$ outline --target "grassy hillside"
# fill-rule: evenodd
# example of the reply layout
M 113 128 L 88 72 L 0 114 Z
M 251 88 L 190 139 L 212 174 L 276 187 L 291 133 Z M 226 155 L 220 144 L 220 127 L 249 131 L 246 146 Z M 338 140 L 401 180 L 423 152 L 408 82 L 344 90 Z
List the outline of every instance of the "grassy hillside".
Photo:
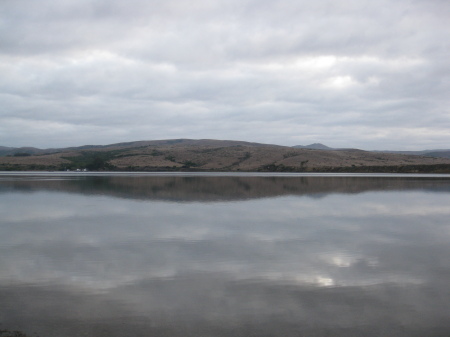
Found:
M 55 153 L 19 156 L 0 157 L 0 170 L 73 170 L 77 169 L 100 170 L 143 171 L 248 171 L 273 172 L 446 172 L 450 173 L 450 158 L 437 158 L 389 153 L 373 152 L 358 150 L 322 150 L 290 147 L 234 141 L 176 139 L 176 140 L 144 141 L 115 144 L 104 146 L 92 146 L 77 148 L 60 149 Z

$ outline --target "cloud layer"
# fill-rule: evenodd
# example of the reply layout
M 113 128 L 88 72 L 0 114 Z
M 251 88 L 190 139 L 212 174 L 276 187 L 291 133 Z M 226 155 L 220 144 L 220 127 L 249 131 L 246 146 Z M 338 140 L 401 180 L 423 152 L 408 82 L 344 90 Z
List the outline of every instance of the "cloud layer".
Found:
M 316 4 L 309 1 L 270 1 L 240 0 L 215 1 L 193 0 L 188 3 L 178 0 L 156 1 L 131 0 L 126 2 L 116 0 L 6 1 L 1 3 L 0 26 L 0 145 L 50 147 L 89 144 L 103 144 L 132 140 L 176 138 L 205 138 L 234 139 L 291 145 L 321 142 L 337 147 L 353 146 L 368 149 L 414 149 L 447 147 L 450 141 L 449 80 L 449 26 L 447 22 L 450 5 L 447 1 L 322 1 Z

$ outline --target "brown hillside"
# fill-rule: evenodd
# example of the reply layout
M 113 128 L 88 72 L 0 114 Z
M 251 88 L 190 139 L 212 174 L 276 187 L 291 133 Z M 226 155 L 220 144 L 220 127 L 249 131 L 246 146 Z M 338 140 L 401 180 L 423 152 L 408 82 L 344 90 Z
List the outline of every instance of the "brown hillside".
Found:
M 345 171 L 366 172 L 371 171 L 390 172 L 397 167 L 407 167 L 410 172 L 428 171 L 421 166 L 450 165 L 450 158 L 437 158 L 389 153 L 372 152 L 359 150 L 318 150 L 234 141 L 177 139 L 177 140 L 143 141 L 138 142 L 114 144 L 107 146 L 91 147 L 78 150 L 72 148 L 56 153 L 23 157 L 0 157 L 0 169 L 71 169 L 87 167 L 95 167 L 92 169 L 125 170 L 167 170 L 248 171 Z M 435 168 L 431 171 L 448 170 L 450 166 Z

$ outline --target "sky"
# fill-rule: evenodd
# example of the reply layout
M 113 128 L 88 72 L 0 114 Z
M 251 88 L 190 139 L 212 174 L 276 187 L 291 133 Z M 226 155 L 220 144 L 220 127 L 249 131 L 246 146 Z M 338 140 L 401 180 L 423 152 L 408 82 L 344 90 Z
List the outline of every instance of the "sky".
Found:
M 127 0 L 0 0 L 0 146 L 33 146 L 43 148 L 115 143 L 129 141 L 179 138 L 240 140 L 291 146 L 320 142 L 331 147 L 353 147 L 370 150 L 410 150 L 450 148 L 450 2 L 446 0 L 322 0 L 318 1 L 294 0 Z

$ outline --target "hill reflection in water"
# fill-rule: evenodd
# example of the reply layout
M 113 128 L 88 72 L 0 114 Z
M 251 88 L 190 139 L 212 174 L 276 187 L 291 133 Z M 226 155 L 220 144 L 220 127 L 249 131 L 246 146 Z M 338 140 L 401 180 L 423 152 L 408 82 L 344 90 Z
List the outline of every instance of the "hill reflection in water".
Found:
M 44 337 L 205 336 L 449 336 L 450 288 L 450 178 L 440 177 L 264 176 L 116 176 L 0 175 L 0 329 L 19 330 Z
M 353 175 L 355 176 L 317 175 L 299 176 L 293 175 L 276 176 L 228 175 L 224 176 L 210 175 L 132 175 L 126 176 L 122 175 L 88 176 L 79 175 L 75 176 L 13 176 L 1 182 L 0 187 L 0 192 L 13 190 L 20 191 L 34 191 L 43 190 L 87 194 L 99 194 L 123 198 L 174 201 L 200 201 L 204 202 L 219 201 L 234 201 L 250 199 L 293 195 L 318 197 L 333 193 L 359 193 L 371 191 L 414 190 L 427 190 L 435 192 L 441 191 L 450 192 L 450 179 L 442 177 L 438 178 L 424 175 L 420 177 L 376 176 Z

